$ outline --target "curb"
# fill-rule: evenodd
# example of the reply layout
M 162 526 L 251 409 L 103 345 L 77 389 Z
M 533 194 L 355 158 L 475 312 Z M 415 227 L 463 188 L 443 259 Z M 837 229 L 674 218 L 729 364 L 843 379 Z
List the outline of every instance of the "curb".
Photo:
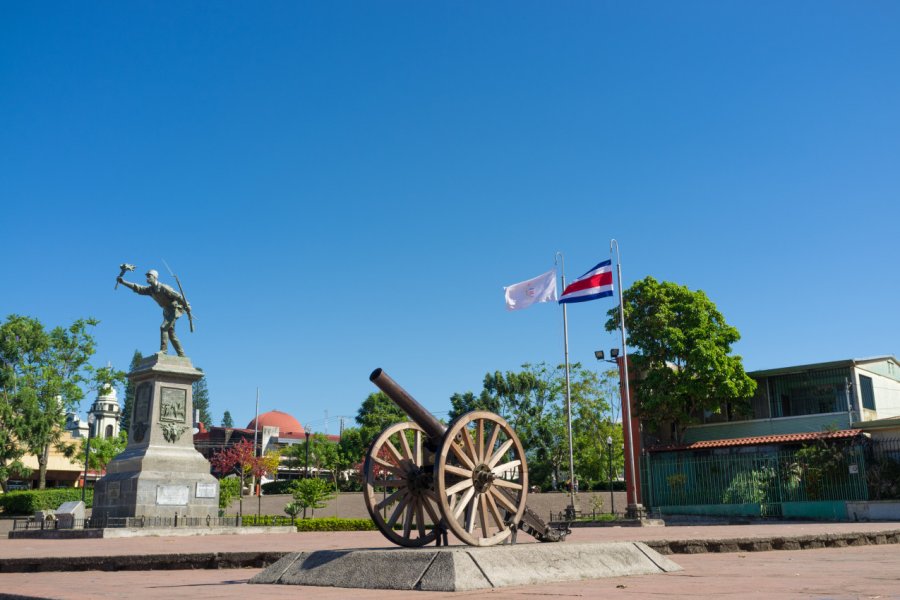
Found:
M 259 552 L 218 552 L 210 553 L 95 556 L 38 557 L 0 560 L 0 573 L 66 572 L 71 571 L 139 571 L 162 570 L 215 569 L 251 568 L 263 568 L 274 563 L 288 552 L 279 552 L 257 551 Z
M 644 543 L 663 555 L 735 552 L 749 552 L 779 550 L 798 550 L 892 544 L 900 544 L 900 529 L 880 532 L 808 535 L 798 536 L 779 536 L 764 538 L 699 539 L 691 540 L 649 540 Z
M 87 571 L 130 571 L 252 568 L 265 568 L 291 552 L 277 551 L 249 551 L 245 552 L 226 552 L 78 557 L 73 556 L 22 558 L 0 560 L 0 573 L 21 573 Z M 663 555 L 784 550 L 797 550 L 852 547 L 873 545 L 900 544 L 900 529 L 879 532 L 748 538 L 670 540 L 643 540 L 644 544 Z

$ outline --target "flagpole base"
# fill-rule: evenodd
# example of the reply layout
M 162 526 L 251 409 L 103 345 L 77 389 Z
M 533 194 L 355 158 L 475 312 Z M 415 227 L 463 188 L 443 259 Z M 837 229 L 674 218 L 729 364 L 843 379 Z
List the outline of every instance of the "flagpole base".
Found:
M 628 504 L 626 509 L 625 516 L 628 519 L 645 519 L 647 516 L 647 511 L 645 507 L 640 503 L 636 504 L 632 504 Z

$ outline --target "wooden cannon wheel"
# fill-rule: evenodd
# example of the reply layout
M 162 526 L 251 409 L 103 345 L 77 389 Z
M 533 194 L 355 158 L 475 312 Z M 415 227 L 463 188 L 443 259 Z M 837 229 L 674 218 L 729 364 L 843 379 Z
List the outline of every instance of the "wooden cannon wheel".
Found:
M 434 478 L 440 510 L 449 529 L 461 540 L 471 545 L 488 546 L 503 542 L 512 534 L 512 528 L 519 523 L 525 509 L 528 481 L 525 454 L 517 435 L 502 417 L 487 411 L 473 411 L 460 416 L 451 425 L 444 438 L 435 467 Z
M 439 531 L 440 517 L 433 485 L 433 473 L 434 455 L 424 444 L 425 435 L 421 427 L 411 421 L 387 427 L 372 444 L 366 457 L 363 470 L 365 503 L 371 517 L 380 531 L 389 539 L 399 545 L 411 547 L 423 546 L 434 541 Z M 402 528 L 394 529 L 398 522 Z

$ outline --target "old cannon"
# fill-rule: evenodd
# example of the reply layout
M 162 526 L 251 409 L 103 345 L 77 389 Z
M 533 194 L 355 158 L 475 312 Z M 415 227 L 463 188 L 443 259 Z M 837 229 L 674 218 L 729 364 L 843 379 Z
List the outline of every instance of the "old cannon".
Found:
M 363 468 L 364 496 L 368 511 L 379 530 L 391 541 L 402 546 L 417 547 L 431 543 L 446 544 L 448 530 L 465 543 L 476 546 L 486 546 L 515 541 L 517 530 L 522 530 L 541 541 L 563 541 L 569 532 L 568 527 L 552 528 L 526 506 L 528 474 L 525 452 L 519 439 L 505 419 L 490 411 L 473 411 L 460 416 L 447 426 L 442 424 L 380 368 L 370 374 L 371 380 L 408 415 L 411 421 L 388 426 L 373 442 L 367 454 Z

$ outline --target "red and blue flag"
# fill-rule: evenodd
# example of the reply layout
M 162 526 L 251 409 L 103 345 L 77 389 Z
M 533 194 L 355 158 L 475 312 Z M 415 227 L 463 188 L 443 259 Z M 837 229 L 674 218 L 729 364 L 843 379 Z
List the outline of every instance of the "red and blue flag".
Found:
M 559 303 L 572 303 L 588 301 L 613 295 L 613 277 L 610 259 L 598 264 L 567 286 L 560 297 Z

